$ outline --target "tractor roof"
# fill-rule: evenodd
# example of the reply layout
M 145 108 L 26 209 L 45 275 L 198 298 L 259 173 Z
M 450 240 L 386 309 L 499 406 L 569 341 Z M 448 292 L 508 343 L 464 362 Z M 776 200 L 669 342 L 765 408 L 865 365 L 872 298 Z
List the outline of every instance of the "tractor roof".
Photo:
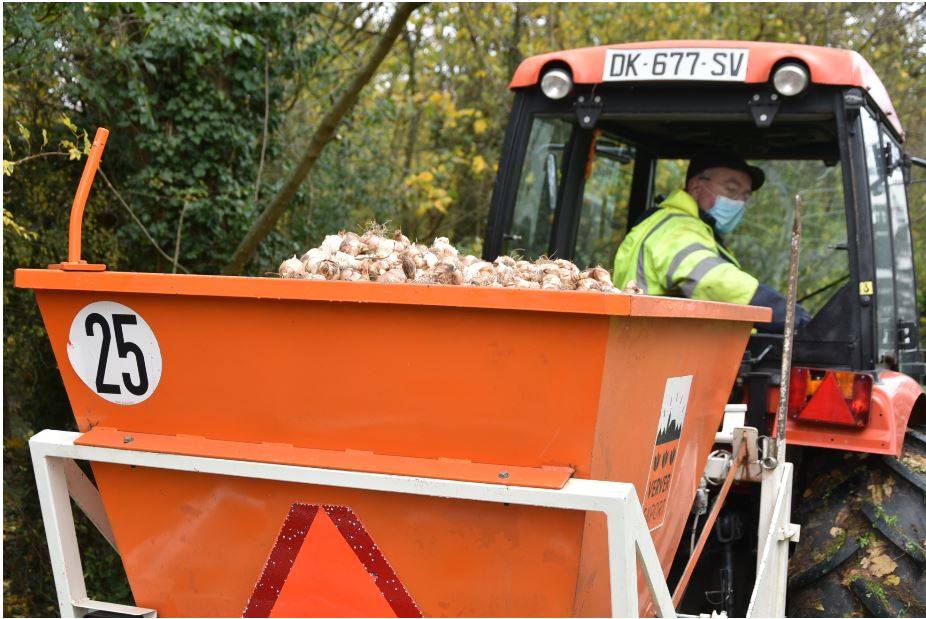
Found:
M 721 47 L 728 48 L 732 47 L 749 49 L 749 58 L 745 83 L 764 83 L 769 81 L 772 68 L 782 60 L 794 58 L 803 61 L 809 69 L 812 83 L 830 85 L 859 87 L 867 91 L 871 98 L 889 120 L 900 136 L 904 136 L 902 127 L 886 90 L 878 76 L 864 58 L 855 51 L 817 46 L 779 43 L 714 40 L 675 40 L 620 44 L 567 50 L 538 55 L 525 59 L 518 67 L 509 86 L 512 89 L 531 86 L 538 82 L 542 68 L 551 61 L 563 62 L 571 68 L 574 82 L 578 84 L 596 84 L 602 82 L 606 49 L 630 49 L 696 47 L 706 48 Z

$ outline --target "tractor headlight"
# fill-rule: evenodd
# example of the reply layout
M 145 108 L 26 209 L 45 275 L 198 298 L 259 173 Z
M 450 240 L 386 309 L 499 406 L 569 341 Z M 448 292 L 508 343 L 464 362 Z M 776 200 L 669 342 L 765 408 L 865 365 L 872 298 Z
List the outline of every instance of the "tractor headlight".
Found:
M 777 92 L 783 96 L 794 96 L 804 91 L 809 83 L 809 75 L 807 69 L 799 63 L 787 63 L 775 70 L 773 77 L 773 84 Z
M 562 99 L 570 93 L 572 89 L 572 79 L 568 72 L 562 69 L 551 69 L 544 74 L 541 80 L 541 90 L 548 98 L 556 100 Z

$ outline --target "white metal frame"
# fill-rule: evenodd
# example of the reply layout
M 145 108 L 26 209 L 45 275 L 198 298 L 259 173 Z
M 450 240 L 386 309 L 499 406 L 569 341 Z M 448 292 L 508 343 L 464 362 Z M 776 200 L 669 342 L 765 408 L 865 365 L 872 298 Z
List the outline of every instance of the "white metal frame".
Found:
M 800 526 L 790 522 L 793 475 L 793 463 L 781 462 L 776 468 L 762 471 L 761 488 L 759 534 L 761 542 L 757 559 L 757 572 L 753 591 L 747 611 L 746 617 L 785 617 L 789 550 L 789 542 L 798 542 L 800 537 Z
M 155 617 L 155 610 L 95 602 L 87 598 L 69 498 L 75 494 L 66 474 L 74 459 L 221 475 L 388 492 L 562 509 L 603 512 L 607 520 L 611 607 L 613 617 L 638 617 L 637 566 L 638 562 L 660 617 L 677 617 L 669 590 L 634 487 L 631 483 L 570 479 L 560 490 L 457 481 L 232 460 L 75 445 L 79 433 L 43 429 L 29 441 L 60 609 L 62 617 L 79 617 L 94 609 L 105 609 L 138 616 Z M 105 514 L 83 488 L 74 499 L 80 506 L 91 505 L 93 523 L 113 542 Z
M 757 555 L 757 573 L 746 617 L 786 617 L 787 572 L 789 553 L 789 542 L 798 542 L 800 537 L 800 526 L 790 522 L 793 476 L 793 463 L 781 462 L 771 470 L 761 466 L 758 445 L 758 433 L 754 427 L 737 428 L 717 433 L 716 442 L 730 444 L 735 452 L 738 445 L 744 441 L 748 456 L 744 470 L 737 473 L 737 481 L 761 482 L 758 534 L 760 542 Z M 705 474 L 715 478 L 723 478 L 730 464 L 730 458 L 712 457 L 707 463 Z M 742 405 L 727 405 L 727 412 L 742 415 L 746 410 Z
M 30 439 L 30 448 L 61 617 L 81 617 L 94 610 L 106 611 L 141 617 L 156 617 L 156 612 L 151 609 L 101 602 L 88 599 L 70 501 L 71 496 L 114 547 L 112 532 L 98 493 L 76 465 L 74 459 L 87 459 L 78 455 L 68 456 L 66 446 L 69 442 L 71 449 L 81 449 L 72 443 L 81 434 L 45 430 Z

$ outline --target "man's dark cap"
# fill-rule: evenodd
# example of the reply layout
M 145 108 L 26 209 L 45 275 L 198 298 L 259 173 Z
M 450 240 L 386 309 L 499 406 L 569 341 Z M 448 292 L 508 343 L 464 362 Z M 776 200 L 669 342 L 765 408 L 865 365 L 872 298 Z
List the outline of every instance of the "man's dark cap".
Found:
M 720 153 L 711 153 L 696 156 L 690 160 L 686 176 L 686 184 L 693 177 L 711 168 L 723 167 L 743 172 L 751 178 L 752 184 L 752 192 L 757 190 L 765 183 L 765 175 L 762 169 L 750 165 L 744 160 L 735 155 Z

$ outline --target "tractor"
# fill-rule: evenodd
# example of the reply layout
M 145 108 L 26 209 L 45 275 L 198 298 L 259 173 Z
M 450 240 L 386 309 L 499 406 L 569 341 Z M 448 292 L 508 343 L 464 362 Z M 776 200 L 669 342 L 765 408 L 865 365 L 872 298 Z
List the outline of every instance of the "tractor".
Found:
M 579 266 L 610 265 L 623 236 L 672 190 L 683 187 L 686 162 L 701 152 L 722 149 L 763 168 L 769 181 L 748 203 L 744 224 L 724 241 L 759 280 L 782 289 L 786 283 L 794 194 L 801 195 L 804 210 L 797 300 L 813 317 L 794 333 L 791 376 L 781 376 L 783 335 L 758 326 L 751 335 L 729 403 L 746 405 L 745 424 L 770 437 L 781 383 L 789 380 L 787 423 L 788 459 L 795 464 L 794 518 L 804 529 L 789 564 L 788 613 L 795 616 L 922 615 L 926 610 L 926 399 L 922 387 L 926 370 L 920 343 L 917 290 L 907 193 L 914 167 L 925 162 L 904 152 L 904 130 L 883 84 L 868 63 L 855 51 L 803 45 L 730 41 L 659 41 L 568 50 L 535 56 L 522 61 L 509 85 L 515 96 L 499 164 L 484 246 L 484 259 L 515 252 L 531 258 L 546 255 L 574 260 Z M 759 506 L 754 485 L 735 484 L 700 564 L 680 610 L 694 613 L 716 611 L 742 617 L 755 575 Z M 687 559 L 688 544 L 682 543 L 675 565 Z M 688 532 L 697 530 L 696 514 L 689 519 Z

